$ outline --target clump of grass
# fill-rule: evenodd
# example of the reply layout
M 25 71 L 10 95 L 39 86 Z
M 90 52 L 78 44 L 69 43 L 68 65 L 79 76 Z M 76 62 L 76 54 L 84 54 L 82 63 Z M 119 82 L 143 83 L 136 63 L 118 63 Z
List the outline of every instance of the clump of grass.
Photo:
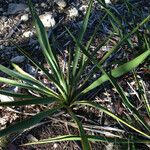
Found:
M 48 39 L 48 37 L 43 25 L 35 11 L 33 6 L 30 0 L 29 1 L 29 5 L 36 29 L 38 40 L 41 46 L 44 57 L 51 70 L 51 73 L 40 64 L 33 59 L 27 52 L 16 45 L 17 49 L 31 61 L 38 69 L 42 71 L 57 90 L 54 90 L 44 84 L 29 74 L 25 72 L 16 64 L 12 64 L 16 71 L 11 70 L 4 66 L 0 64 L 0 70 L 15 79 L 0 77 L 0 83 L 4 83 L 13 86 L 21 87 L 21 88 L 33 91 L 33 93 L 39 93 L 40 98 L 35 95 L 9 92 L 5 90 L 0 90 L 0 94 L 3 94 L 8 96 L 17 97 L 24 100 L 15 101 L 11 102 L 1 102 L 0 106 L 19 106 L 37 104 L 50 104 L 55 103 L 54 108 L 48 109 L 39 113 L 34 116 L 7 127 L 7 128 L 0 131 L 0 137 L 7 135 L 11 133 L 23 130 L 32 126 L 39 122 L 44 118 L 58 112 L 63 109 L 70 115 L 78 127 L 79 135 L 68 135 L 60 136 L 53 138 L 46 139 L 36 142 L 24 144 L 24 145 L 39 144 L 62 141 L 80 140 L 82 144 L 83 150 L 90 150 L 91 148 L 90 142 L 97 141 L 103 142 L 126 143 L 148 143 L 150 138 L 150 127 L 137 110 L 125 94 L 121 86 L 117 83 L 116 78 L 121 76 L 139 66 L 143 61 L 147 59 L 150 54 L 150 49 L 147 47 L 143 53 L 136 57 L 132 60 L 121 65 L 107 73 L 103 67 L 103 64 L 110 55 L 119 49 L 121 45 L 125 42 L 143 25 L 150 19 L 150 15 L 146 18 L 129 33 L 123 36 L 117 45 L 116 45 L 105 54 L 103 58 L 99 61 L 96 56 L 97 51 L 104 45 L 99 45 L 93 52 L 89 52 L 89 48 L 93 40 L 95 33 L 91 38 L 86 46 L 82 45 L 82 40 L 86 31 L 90 14 L 92 8 L 93 0 L 90 0 L 89 5 L 78 38 L 76 38 L 66 27 L 66 29 L 74 41 L 76 45 L 75 51 L 68 51 L 69 55 L 69 58 L 67 62 L 67 68 L 65 74 L 61 69 L 56 52 L 52 49 Z M 120 138 L 111 138 L 105 137 L 98 135 L 87 135 L 83 127 L 82 123 L 72 109 L 79 106 L 79 105 L 92 107 L 106 114 L 138 134 L 145 138 L 145 139 L 134 137 L 128 139 Z M 133 115 L 138 124 L 144 128 L 142 129 L 136 128 L 133 123 L 124 120 L 113 113 L 106 108 L 97 103 L 86 98 L 85 94 L 86 95 L 96 88 L 106 82 L 106 81 L 110 82 L 116 90 L 121 98 L 124 105 Z M 101 70 L 102 74 L 99 78 L 94 81 L 89 85 L 86 84 L 93 75 L 97 70 Z M 95 67 L 84 80 L 82 76 L 86 67 L 92 63 Z M 118 22 L 108 8 L 104 7 L 109 16 L 113 17 L 114 20 Z M 148 112 L 149 110 L 149 105 L 146 105 Z M 147 99 L 144 99 L 145 103 L 147 104 Z M 98 0 L 102 5 L 102 2 Z

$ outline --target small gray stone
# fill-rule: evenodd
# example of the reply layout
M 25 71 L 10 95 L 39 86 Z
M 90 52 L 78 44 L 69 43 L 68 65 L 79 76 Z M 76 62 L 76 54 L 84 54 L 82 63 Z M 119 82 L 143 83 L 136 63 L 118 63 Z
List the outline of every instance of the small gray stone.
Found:
M 36 69 L 32 66 L 29 64 L 27 64 L 27 72 L 32 75 L 35 75 L 36 71 Z
M 0 101 L 3 102 L 7 102 L 14 101 L 14 98 L 12 97 L 0 94 Z
M 106 5 L 107 4 L 111 4 L 111 0 L 105 0 Z
M 39 140 L 31 134 L 30 134 L 26 136 L 28 137 L 27 138 L 29 142 L 37 142 Z
M 29 15 L 27 14 L 25 14 L 21 16 L 21 20 L 23 21 L 27 21 L 29 19 Z
M 13 58 L 12 57 L 11 62 L 15 63 L 19 63 L 17 64 L 24 62 L 25 60 L 25 56 L 17 56 Z
M 65 0 L 55 0 L 54 2 L 58 5 L 60 9 L 64 9 L 62 8 L 66 7 L 67 4 Z
M 86 11 L 88 7 L 88 5 L 84 5 L 80 6 L 79 10 L 85 15 L 86 13 Z
M 54 26 L 55 24 L 56 23 L 54 18 L 51 12 L 46 12 L 46 13 L 39 16 L 39 17 L 42 22 L 44 26 L 44 27 L 49 28 Z
M 78 12 L 77 8 L 73 7 L 69 9 L 68 12 L 68 16 L 71 18 L 77 17 L 79 15 Z
M 15 3 L 11 3 L 8 5 L 8 9 L 7 14 L 12 14 L 10 15 L 15 14 L 19 12 L 25 11 L 25 10 L 28 6 L 26 4 L 18 3 L 20 4 Z
M 3 12 L 3 8 L 0 7 L 0 11 Z
M 20 89 L 19 87 L 13 87 L 15 86 L 8 88 L 7 90 L 12 92 L 17 93 L 21 90 Z
M 23 36 L 27 38 L 32 36 L 33 34 L 33 32 L 31 31 L 27 31 L 23 33 Z
M 46 8 L 47 6 L 47 4 L 42 2 L 41 5 L 41 7 Z

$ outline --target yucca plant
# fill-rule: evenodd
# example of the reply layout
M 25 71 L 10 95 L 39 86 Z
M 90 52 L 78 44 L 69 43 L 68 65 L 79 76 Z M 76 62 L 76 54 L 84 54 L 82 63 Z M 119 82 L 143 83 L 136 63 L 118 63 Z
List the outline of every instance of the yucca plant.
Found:
M 9 76 L 14 78 L 13 79 L 9 78 L 0 77 L 0 83 L 4 83 L 13 86 L 32 91 L 32 93 L 38 93 L 38 97 L 37 94 L 30 94 L 16 93 L 10 92 L 4 89 L 0 89 L 0 94 L 22 99 L 11 102 L 1 102 L 0 106 L 19 106 L 37 104 L 50 104 L 55 103 L 54 108 L 48 109 L 39 113 L 32 117 L 19 122 L 7 127 L 6 129 L 0 130 L 0 137 L 7 135 L 11 133 L 21 131 L 30 127 L 41 121 L 41 120 L 58 112 L 61 110 L 65 110 L 72 118 L 78 127 L 79 131 L 79 135 L 67 135 L 61 136 L 54 138 L 45 139 L 34 143 L 28 143 L 24 145 L 47 143 L 62 141 L 80 140 L 82 144 L 82 148 L 85 150 L 90 150 L 91 148 L 90 142 L 95 141 L 107 142 L 122 143 L 150 143 L 150 127 L 147 123 L 142 117 L 130 101 L 119 84 L 116 82 L 116 78 L 121 76 L 139 66 L 150 54 L 150 49 L 145 50 L 144 52 L 132 60 L 108 72 L 107 73 L 103 67 L 103 64 L 110 55 L 114 52 L 118 50 L 120 46 L 130 38 L 132 34 L 136 32 L 142 25 L 149 21 L 150 15 L 145 19 L 135 28 L 129 33 L 122 38 L 118 44 L 108 51 L 100 61 L 96 58 L 96 54 L 99 49 L 110 39 L 108 38 L 93 51 L 91 53 L 89 50 L 95 34 L 97 30 L 97 28 L 85 47 L 84 45 L 83 47 L 82 40 L 87 27 L 90 14 L 92 8 L 93 0 L 90 0 L 89 4 L 80 32 L 78 39 L 66 28 L 75 43 L 75 51 L 68 50 L 69 56 L 67 63 L 66 71 L 65 72 L 61 69 L 56 52 L 52 49 L 45 29 L 43 25 L 35 11 L 33 6 L 30 0 L 29 1 L 29 5 L 36 29 L 38 40 L 42 49 L 42 52 L 48 65 L 49 65 L 51 71 L 43 67 L 40 63 L 36 61 L 23 49 L 16 45 L 17 49 L 25 56 L 29 59 L 29 61 L 45 74 L 47 78 L 56 88 L 56 90 L 54 90 L 24 71 L 16 64 L 12 64 L 15 70 L 11 70 L 4 66 L 0 64 L 0 70 Z M 99 110 L 103 112 L 117 121 L 121 123 L 130 130 L 131 133 L 134 132 L 138 133 L 140 136 L 127 139 L 121 138 L 111 138 L 105 137 L 98 135 L 88 135 L 84 130 L 82 123 L 74 112 L 74 108 L 80 105 L 84 106 L 84 105 L 92 107 Z M 101 85 L 108 80 L 115 88 L 122 99 L 122 102 L 125 106 L 133 115 L 138 124 L 143 127 L 143 129 L 134 127 L 134 124 L 129 123 L 108 110 L 108 109 L 93 101 L 85 98 L 92 90 L 96 90 L 95 88 Z M 93 76 L 98 69 L 103 74 L 89 85 L 87 83 Z M 88 75 L 85 79 L 82 78 L 85 68 L 92 64 L 94 65 L 94 69 L 91 70 Z M 106 15 L 111 15 L 109 9 L 105 8 L 108 14 Z

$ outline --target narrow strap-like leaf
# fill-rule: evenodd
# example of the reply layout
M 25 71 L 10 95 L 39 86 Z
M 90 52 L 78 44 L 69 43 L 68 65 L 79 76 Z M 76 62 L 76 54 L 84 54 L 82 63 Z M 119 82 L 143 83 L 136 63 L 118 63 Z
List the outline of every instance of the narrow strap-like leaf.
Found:
M 41 112 L 38 114 L 28 119 L 26 119 L 15 124 L 11 125 L 8 127 L 2 130 L 0 130 L 0 137 L 5 136 L 14 132 L 23 131 L 21 130 L 27 129 L 32 126 L 36 124 L 46 117 L 55 113 L 59 111 L 58 110 L 62 107 L 59 107 L 52 109 Z
M 112 143 L 116 144 L 127 143 L 142 143 L 146 144 L 150 143 L 150 141 L 149 140 L 139 139 L 128 139 L 120 138 L 122 139 L 118 138 L 112 138 L 96 135 L 87 135 L 88 140 L 92 142 L 101 142 Z M 81 137 L 80 136 L 72 135 L 62 135 L 64 136 L 60 136 L 52 138 L 45 139 L 35 142 L 33 142 L 20 145 L 23 146 L 32 145 L 41 144 L 46 144 L 54 142 L 72 141 L 80 141 L 81 139 Z
M 80 32 L 78 39 L 78 41 L 80 41 L 81 42 L 83 38 L 85 32 L 87 28 L 89 18 L 92 6 L 93 2 L 93 0 L 90 0 L 90 2 L 85 16 L 84 19 Z M 77 46 L 76 50 L 75 51 L 75 55 L 73 63 L 73 76 L 75 77 L 76 76 L 76 72 L 79 58 L 80 58 L 80 47 Z
M 79 67 L 79 71 L 78 71 L 76 76 L 73 81 L 74 84 L 74 82 L 78 83 L 80 79 L 81 75 L 84 71 L 86 67 L 89 63 L 89 61 L 88 57 L 85 56 L 87 55 L 83 55 L 83 59 L 80 61 L 82 61 L 82 65 L 83 66 Z M 108 15 L 105 15 L 102 19 L 101 21 L 100 19 L 100 21 L 95 29 L 93 34 L 88 42 L 86 46 L 86 50 L 89 51 L 90 46 L 95 36 L 95 35 L 99 29 L 99 27 L 102 23 L 106 17 Z M 91 55 L 94 57 L 96 55 L 97 51 L 99 51 L 102 46 L 107 42 L 109 42 L 107 41 L 111 38 L 109 37 L 112 37 L 112 34 L 106 38 L 102 43 L 98 45 L 94 51 L 93 51 Z M 70 35 L 71 31 L 70 33 L 68 28 L 66 28 L 66 29 Z
M 125 121 L 114 114 L 108 110 L 104 107 L 100 105 L 97 103 L 86 101 L 79 101 L 75 103 L 78 104 L 90 106 L 100 110 L 101 111 L 105 113 L 113 118 L 118 121 L 125 125 L 131 129 L 144 136 L 144 137 L 148 137 L 146 138 L 150 139 L 150 135 L 141 131 L 138 129 L 129 124 Z
M 94 57 L 97 53 L 97 51 L 99 51 L 101 47 L 105 45 L 110 39 L 113 35 L 115 33 L 112 34 L 105 39 L 102 43 L 97 46 L 95 50 L 91 53 L 91 57 L 92 55 Z M 91 71 L 88 76 L 84 79 L 83 83 L 81 85 L 83 86 L 80 88 L 84 87 L 84 86 L 90 79 L 91 77 L 92 79 L 93 74 L 98 70 L 100 70 L 95 66 Z M 74 81 L 78 81 L 79 79 L 79 78 L 88 64 L 89 64 L 89 60 L 88 57 L 86 61 L 80 70 L 79 71 L 76 77 L 76 80 Z
M 43 51 L 42 51 L 47 61 L 47 62 L 50 66 L 53 73 L 54 73 L 57 80 L 58 81 L 63 84 L 62 77 L 62 73 L 61 73 L 59 64 L 56 60 L 50 45 L 46 31 L 42 22 L 34 9 L 33 4 L 32 5 L 31 0 L 29 0 L 29 5 L 30 11 L 32 15 L 32 19 L 33 18 L 36 29 L 36 33 L 37 33 L 38 40 Z
M 150 15 L 146 18 L 139 24 L 129 33 L 123 37 L 120 41 L 119 43 L 118 41 L 118 44 L 108 51 L 103 57 L 100 61 L 99 64 L 103 64 L 106 59 L 113 53 L 118 50 L 119 47 L 129 38 L 142 26 L 150 20 Z
M 0 106 L 21 106 L 26 105 L 39 104 L 37 105 L 42 104 L 48 104 L 53 102 L 57 100 L 55 99 L 50 97 L 48 98 L 36 98 L 32 99 L 28 100 L 30 99 L 26 100 L 22 100 L 7 102 L 0 102 Z
M 4 83 L 15 86 L 27 89 L 33 90 L 42 94 L 46 94 L 48 96 L 54 96 L 54 97 L 59 99 L 59 96 L 55 95 L 54 94 L 50 92 L 37 87 L 38 86 L 32 86 L 28 84 L 23 83 L 15 81 L 15 80 L 8 79 L 6 78 L 0 77 L 0 83 Z
M 143 53 L 132 60 L 120 66 L 115 69 L 114 68 L 111 72 L 112 76 L 116 78 L 117 77 L 119 77 L 128 72 L 134 69 L 135 68 L 145 60 L 150 54 L 150 49 L 148 50 L 147 50 Z M 101 65 L 99 64 L 101 63 L 96 60 L 98 59 L 93 58 L 83 45 L 82 46 L 68 29 L 68 31 L 69 33 L 73 39 L 80 48 L 84 54 L 88 57 L 88 59 L 92 62 L 99 68 Z M 87 87 L 81 92 L 79 93 L 86 93 L 95 88 L 103 83 L 109 79 L 105 76 L 107 75 L 103 75 L 95 81 L 89 86 Z M 80 88 L 79 90 L 81 90 Z
M 91 148 L 88 140 L 82 125 L 80 121 L 78 119 L 76 115 L 69 109 L 68 110 L 69 114 L 70 114 L 78 126 L 79 131 L 80 133 L 82 146 L 83 150 L 90 150 Z
M 39 81 L 30 75 L 25 72 L 18 66 L 14 64 L 13 65 L 18 72 L 16 72 L 7 68 L 2 65 L 0 65 L 0 70 L 8 75 L 9 75 L 16 78 L 26 82 L 31 85 L 35 85 L 34 86 L 36 85 L 37 87 L 43 89 L 41 90 L 50 91 L 48 92 L 54 94 L 52 95 L 57 95 L 57 93 L 56 93 L 52 90 L 44 85 Z
M 109 74 L 103 70 L 103 72 L 107 77 L 112 84 L 115 88 L 122 99 L 123 103 L 124 104 L 125 104 L 128 109 L 132 112 L 133 116 L 135 116 L 136 120 L 137 118 L 138 120 L 148 131 L 149 133 L 150 131 L 150 127 L 147 123 L 139 113 L 135 107 L 131 103 L 125 94 L 122 88 L 121 87 L 115 80 L 111 75 L 112 74 Z
M 116 68 L 111 71 L 112 76 L 116 78 L 119 77 L 128 72 L 139 66 L 150 54 L 150 50 L 148 50 L 146 51 L 132 60 Z M 95 81 L 89 86 L 82 91 L 82 93 L 86 93 L 100 85 L 109 80 L 108 79 L 105 75 L 103 75 Z
M 16 44 L 15 43 L 11 43 L 14 44 L 16 46 L 18 51 L 20 52 L 30 60 L 36 67 L 42 71 L 43 71 L 43 72 L 47 77 L 51 82 L 52 80 L 52 84 L 53 82 L 54 84 L 62 94 L 62 96 L 65 92 L 63 89 L 62 84 L 61 86 L 60 82 L 57 81 L 52 74 L 51 74 L 41 65 L 37 62 L 24 50 Z
M 10 91 L 4 90 L 0 90 L 0 94 L 12 97 L 21 98 L 27 98 L 25 99 L 34 98 L 38 98 L 36 96 L 32 95 L 29 94 L 28 96 L 27 94 L 15 93 Z

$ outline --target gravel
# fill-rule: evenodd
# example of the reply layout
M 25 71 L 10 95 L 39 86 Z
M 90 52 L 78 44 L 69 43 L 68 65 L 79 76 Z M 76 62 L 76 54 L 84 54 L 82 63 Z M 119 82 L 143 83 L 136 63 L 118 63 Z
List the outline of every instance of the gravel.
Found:
M 17 64 L 22 63 L 25 61 L 25 56 L 17 56 L 13 58 L 12 57 L 11 62 L 12 62 Z
M 25 4 L 19 3 L 20 4 L 15 3 L 11 3 L 8 5 L 8 9 L 7 14 L 11 15 L 16 14 L 20 12 L 26 11 L 25 10 L 29 7 Z
M 79 15 L 78 11 L 76 7 L 73 7 L 68 10 L 68 15 L 70 18 L 74 18 L 78 16 Z
M 21 16 L 21 20 L 24 21 L 28 21 L 29 19 L 29 15 L 28 14 L 24 14 Z
M 55 27 L 53 26 L 57 23 L 56 22 L 52 13 L 53 12 L 44 12 L 46 13 L 39 16 L 39 17 L 42 22 L 45 28 L 46 26 L 46 28 Z
M 33 25 L 32 19 L 28 9 L 27 2 L 23 0 L 8 0 L 7 2 L 3 0 L 0 4 L 0 11 L 3 11 L 0 14 L 0 63 L 4 63 L 5 58 L 10 59 L 16 57 L 20 55 L 14 46 L 9 42 L 11 41 L 15 42 L 20 46 L 28 50 L 33 53 L 39 57 L 41 53 L 40 48 L 36 40 L 35 35 L 35 29 Z M 56 38 L 58 43 L 57 48 L 59 51 L 64 50 L 69 45 L 71 40 L 69 36 L 67 36 L 64 26 L 72 29 L 74 34 L 77 34 L 81 25 L 82 21 L 87 9 L 88 5 L 88 0 L 80 1 L 82 0 L 53 0 L 55 1 L 48 0 L 44 0 L 40 4 L 38 0 L 32 0 L 36 10 L 48 33 L 49 37 L 51 37 L 51 29 L 53 29 L 53 33 Z M 94 0 L 94 6 L 90 17 L 89 24 L 88 28 L 90 29 L 88 35 L 84 37 L 86 41 L 92 33 L 96 24 L 100 21 L 98 20 L 104 16 L 99 5 Z M 142 0 L 136 1 L 138 0 L 131 0 L 136 9 L 140 5 L 143 10 L 143 18 L 149 14 L 149 8 L 150 4 L 148 0 L 144 2 Z M 127 12 L 124 5 L 119 1 L 119 3 L 115 3 L 111 4 L 111 8 L 115 10 L 116 12 L 122 16 Z M 111 31 L 110 26 L 106 19 L 103 23 L 98 34 L 106 34 Z M 110 3 L 114 2 L 114 0 L 106 0 L 106 3 Z M 129 18 L 129 23 L 132 18 Z M 136 15 L 135 15 L 131 17 L 136 17 Z
M 29 38 L 27 37 L 32 37 L 33 36 L 33 32 L 31 31 L 25 31 L 23 34 L 24 37 Z
M 65 8 L 67 5 L 66 1 L 64 0 L 54 0 L 54 1 L 59 7 L 61 9 Z
M 9 96 L 7 96 L 0 94 L 0 101 L 3 102 L 7 102 L 14 101 L 14 98 Z

